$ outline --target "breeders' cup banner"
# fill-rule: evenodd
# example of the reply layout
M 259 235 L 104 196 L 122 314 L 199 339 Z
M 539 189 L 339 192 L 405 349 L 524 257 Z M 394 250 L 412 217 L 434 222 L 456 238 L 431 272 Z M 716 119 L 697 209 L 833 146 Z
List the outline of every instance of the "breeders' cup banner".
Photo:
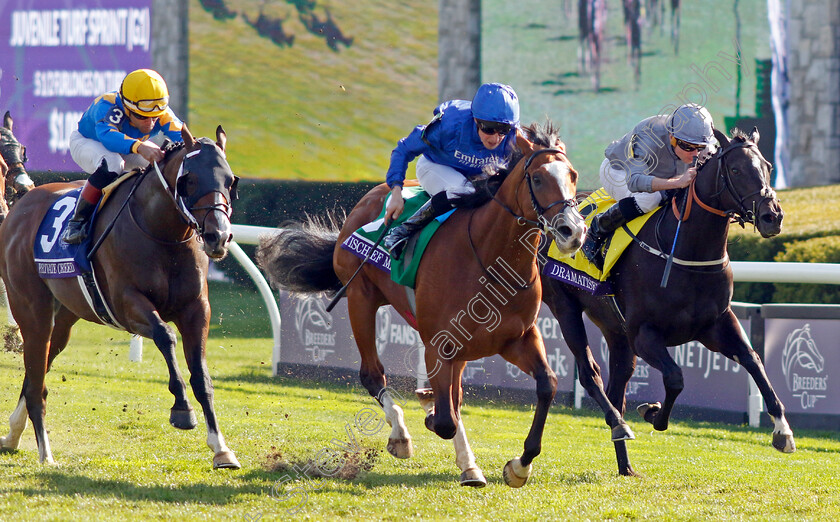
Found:
M 280 364 L 297 364 L 346 369 L 356 373 L 360 367 L 360 358 L 352 333 L 347 313 L 346 299 L 340 301 L 330 314 L 326 309 L 329 299 L 318 297 L 292 297 L 281 292 L 278 300 L 282 320 Z M 685 388 L 677 401 L 682 405 L 712 408 L 726 411 L 747 412 L 749 388 L 747 372 L 738 364 L 716 353 L 711 352 L 699 343 L 694 342 L 668 349 L 684 372 Z M 419 336 L 390 306 L 379 308 L 376 325 L 376 347 L 387 374 L 424 378 L 428 372 L 423 361 L 424 348 Z M 573 392 L 576 376 L 574 359 L 561 334 L 558 323 L 546 306 L 542 306 L 536 324 L 545 342 L 547 359 L 558 378 L 558 392 Z M 467 363 L 463 382 L 468 385 L 535 390 L 535 381 L 518 368 L 497 355 Z M 661 374 L 639 359 L 633 376 L 627 387 L 627 400 L 651 402 L 665 400 Z M 606 383 L 608 372 L 608 351 L 600 331 L 586 319 L 587 334 Z M 749 320 L 742 320 L 742 325 L 749 336 Z
M 82 114 L 95 98 L 104 92 L 117 90 L 124 76 L 133 69 L 151 67 L 151 0 L 2 0 L 0 4 L 0 114 L 9 110 L 15 122 L 15 134 L 27 148 L 28 170 L 80 171 L 69 155 L 68 140 Z
M 774 318 L 765 320 L 766 350 L 765 364 L 770 381 L 788 413 L 840 414 L 840 402 L 838 398 L 839 383 L 835 382 L 836 376 L 832 374 L 840 367 L 840 353 L 837 349 L 837 340 L 840 335 L 840 323 L 836 320 L 814 319 L 793 319 Z

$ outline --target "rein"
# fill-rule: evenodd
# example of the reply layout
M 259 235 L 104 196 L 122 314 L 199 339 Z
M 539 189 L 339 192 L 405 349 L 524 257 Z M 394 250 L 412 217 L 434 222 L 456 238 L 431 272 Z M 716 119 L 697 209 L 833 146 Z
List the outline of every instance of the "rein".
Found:
M 519 184 L 527 180 L 528 187 L 532 206 L 537 215 L 537 220 L 531 220 L 516 213 L 493 195 L 492 199 L 516 219 L 517 223 L 522 227 L 526 224 L 539 229 L 541 234 L 546 234 L 549 230 L 554 234 L 555 228 L 544 215 L 547 211 L 559 205 L 575 208 L 577 203 L 573 198 L 557 200 L 544 207 L 537 200 L 533 187 L 533 180 L 528 169 L 535 158 L 543 154 L 560 154 L 566 158 L 565 150 L 558 148 L 547 148 L 534 151 L 527 159 L 523 168 L 524 175 Z M 470 215 L 467 227 L 467 236 L 469 244 L 476 260 L 486 275 L 498 284 L 516 290 L 524 290 L 530 288 L 535 284 L 539 277 L 539 272 L 533 280 L 516 288 L 504 281 L 500 281 L 482 262 L 472 239 L 471 230 L 471 225 L 475 210 Z M 519 186 L 517 186 L 516 193 L 518 195 Z M 537 254 L 538 248 L 534 253 L 534 258 Z

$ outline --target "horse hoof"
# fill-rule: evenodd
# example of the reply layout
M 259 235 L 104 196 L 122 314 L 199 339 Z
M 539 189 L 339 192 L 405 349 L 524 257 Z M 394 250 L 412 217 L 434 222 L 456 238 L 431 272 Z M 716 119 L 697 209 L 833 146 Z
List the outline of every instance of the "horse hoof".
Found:
M 460 485 L 479 488 L 486 486 L 487 482 L 481 470 L 477 467 L 471 467 L 461 473 L 460 478 Z
M 0 451 L 5 452 L 14 452 L 18 450 L 20 442 L 20 438 L 16 443 L 12 443 L 5 435 L 4 437 L 0 437 Z
M 177 410 L 173 408 L 170 414 L 170 424 L 177 429 L 188 430 L 195 428 L 197 424 L 197 422 L 194 410 L 191 408 L 187 410 Z
M 434 413 L 426 415 L 424 423 L 425 423 L 425 427 L 430 431 L 435 432 L 434 425 Z
M 229 451 L 223 451 L 215 455 L 213 459 L 213 469 L 240 469 L 241 465 L 235 456 L 233 452 L 228 450 Z
M 613 442 L 629 440 L 635 440 L 635 435 L 626 423 L 622 423 L 612 428 L 611 433 L 611 439 Z
M 434 410 L 434 391 L 430 388 L 422 388 L 415 391 L 422 408 L 427 415 L 433 414 Z
M 661 410 L 661 403 L 657 402 L 655 403 L 647 403 L 641 404 L 637 407 L 637 411 L 644 419 L 646 421 L 653 424 L 657 413 Z
M 507 485 L 514 488 L 522 487 L 527 481 L 531 473 L 532 467 L 531 463 L 527 466 L 523 467 L 519 458 L 516 458 L 509 461 L 503 468 L 503 477 Z
M 779 433 L 773 433 L 773 440 L 772 444 L 774 448 L 781 452 L 786 453 L 792 453 L 796 450 L 794 438 L 790 435 L 786 435 Z
M 387 446 L 387 451 L 396 458 L 405 459 L 412 457 L 413 453 L 413 449 L 410 438 L 400 439 L 391 439 L 389 438 Z

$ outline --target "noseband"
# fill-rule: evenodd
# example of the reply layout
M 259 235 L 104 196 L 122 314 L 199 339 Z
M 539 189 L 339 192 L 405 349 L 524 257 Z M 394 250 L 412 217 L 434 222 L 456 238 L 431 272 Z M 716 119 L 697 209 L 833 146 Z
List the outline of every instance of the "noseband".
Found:
M 725 158 L 728 153 L 740 148 L 752 150 L 759 155 L 766 166 L 770 163 L 760 155 L 755 144 L 748 141 L 732 142 L 717 154 L 716 191 L 711 197 L 719 197 L 725 189 L 735 203 L 736 208 L 724 211 L 719 211 L 704 204 L 697 198 L 693 182 L 691 189 L 693 196 L 703 208 L 728 218 L 742 226 L 746 223 L 756 225 L 756 209 L 767 201 L 772 201 L 776 199 L 776 194 L 774 190 L 765 184 L 762 175 L 762 185 L 760 189 L 743 196 L 738 193 L 732 181 L 732 174 L 729 165 L 725 164 Z M 745 201 L 750 198 L 760 194 L 761 198 L 757 204 L 753 200 L 751 209 L 747 208 Z M 684 218 L 688 219 L 688 207 Z M 719 188 L 722 183 L 723 188 Z
M 527 180 L 532 206 L 538 217 L 536 221 L 528 219 L 517 214 L 511 209 L 498 200 L 494 194 L 493 199 L 522 224 L 527 223 L 538 228 L 544 233 L 557 231 L 552 225 L 552 223 L 543 215 L 549 210 L 559 205 L 565 208 L 571 207 L 575 209 L 577 205 L 574 198 L 557 200 L 544 207 L 538 201 L 535 194 L 533 186 L 533 180 L 531 174 L 528 170 L 534 159 L 543 154 L 560 154 L 566 158 L 566 154 L 563 149 L 555 148 L 547 148 L 534 151 L 527 159 L 523 168 L 524 174 L 524 180 Z

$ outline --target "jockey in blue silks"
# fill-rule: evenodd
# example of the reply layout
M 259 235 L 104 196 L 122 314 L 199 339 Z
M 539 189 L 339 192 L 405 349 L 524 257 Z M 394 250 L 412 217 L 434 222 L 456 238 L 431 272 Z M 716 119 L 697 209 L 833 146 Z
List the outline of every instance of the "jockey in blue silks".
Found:
M 486 165 L 503 165 L 515 146 L 516 130 L 519 123 L 519 104 L 517 95 L 510 86 L 497 83 L 487 83 L 479 87 L 472 101 L 460 100 L 446 101 L 434 109 L 434 118 L 426 125 L 419 125 L 407 136 L 401 139 L 392 153 L 386 181 L 391 191 L 385 214 L 386 223 L 399 216 L 404 206 L 402 187 L 409 162 L 419 156 L 416 167 L 417 179 L 423 189 L 432 196 L 431 200 L 400 225 L 391 230 L 384 240 L 384 246 L 390 250 L 395 258 L 399 258 L 408 238 L 436 217 L 452 209 L 449 198 L 476 191 L 470 179 L 479 176 Z

